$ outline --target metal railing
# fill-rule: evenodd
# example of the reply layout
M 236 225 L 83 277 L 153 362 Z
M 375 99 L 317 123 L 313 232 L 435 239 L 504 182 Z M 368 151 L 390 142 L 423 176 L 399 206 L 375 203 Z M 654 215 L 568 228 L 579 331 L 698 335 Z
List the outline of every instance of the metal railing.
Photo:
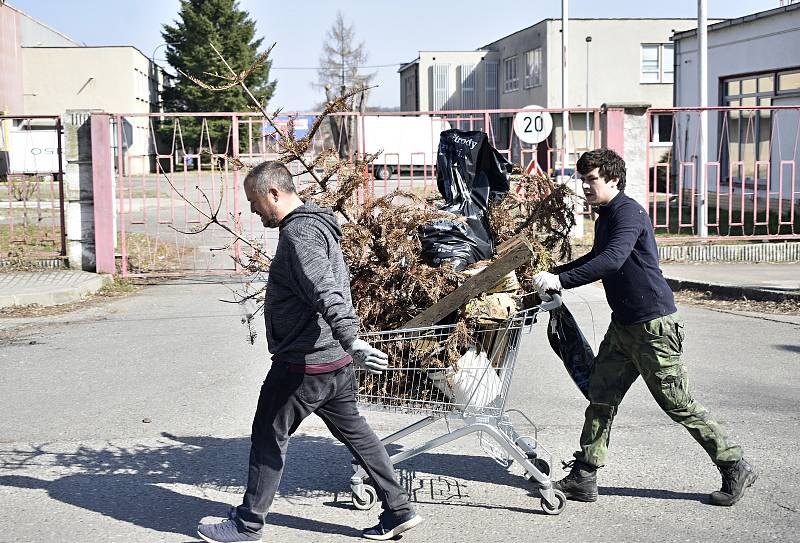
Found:
M 242 175 L 239 166 L 275 158 L 280 150 L 278 133 L 257 113 L 154 113 L 150 114 L 117 114 L 112 116 L 112 145 L 115 159 L 118 224 L 117 243 L 123 275 L 162 275 L 196 273 L 227 273 L 237 270 L 241 249 L 223 230 L 216 228 L 185 234 L 201 228 L 206 221 L 197 208 L 218 210 L 219 221 L 237 229 L 249 239 L 261 239 L 268 249 L 275 240 L 275 232 L 264 231 L 257 219 L 247 212 L 249 206 L 241 189 Z M 379 196 L 396 189 L 425 193 L 436 189 L 436 152 L 441 131 L 450 127 L 487 131 L 491 140 L 506 156 L 528 168 L 537 165 L 543 170 L 568 170 L 575 156 L 566 158 L 545 141 L 537 147 L 518 140 L 504 114 L 510 119 L 519 109 L 462 111 L 338 113 L 327 119 L 309 144 L 309 159 L 325 148 L 339 148 L 340 155 L 356 157 L 379 151 L 383 153 L 372 166 L 372 180 L 365 192 Z M 599 110 L 576 110 L 582 119 L 590 111 L 589 134 L 580 133 L 574 137 L 599 146 Z M 296 136 L 302 137 L 319 112 L 285 114 L 280 120 L 285 123 L 289 117 L 304 121 L 295 125 Z M 300 190 L 313 180 L 295 169 Z M 502 135 L 495 131 L 495 123 L 502 128 Z M 402 138 L 397 127 L 409 137 Z
M 800 164 L 800 106 L 751 106 L 745 107 L 674 108 L 650 109 L 647 114 L 648 138 L 645 169 L 648 173 L 647 206 L 657 234 L 686 238 L 700 236 L 700 211 L 707 217 L 708 239 L 740 239 L 767 240 L 800 239 L 800 182 L 797 175 Z M 708 116 L 708 134 L 700 134 L 700 114 L 705 111 Z M 709 161 L 699 164 L 700 145 L 707 144 Z M 701 195 L 701 175 L 706 177 L 706 193 Z
M 66 255 L 66 236 L 63 176 L 62 122 L 60 116 L 0 115 L 0 265 L 61 265 Z

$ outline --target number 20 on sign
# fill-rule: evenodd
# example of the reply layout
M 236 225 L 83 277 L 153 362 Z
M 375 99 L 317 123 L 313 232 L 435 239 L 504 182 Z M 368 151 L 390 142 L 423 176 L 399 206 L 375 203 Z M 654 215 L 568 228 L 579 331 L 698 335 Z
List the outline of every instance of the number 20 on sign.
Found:
M 514 132 L 521 141 L 531 144 L 536 144 L 546 139 L 550 134 L 552 130 L 553 124 L 551 115 L 547 112 L 542 110 L 541 106 L 531 105 L 525 107 L 523 111 L 517 112 L 515 115 L 513 124 Z

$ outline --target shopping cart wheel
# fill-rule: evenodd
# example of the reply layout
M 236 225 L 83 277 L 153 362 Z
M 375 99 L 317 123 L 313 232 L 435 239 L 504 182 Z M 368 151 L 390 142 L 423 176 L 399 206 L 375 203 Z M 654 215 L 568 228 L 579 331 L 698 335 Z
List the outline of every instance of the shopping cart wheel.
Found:
M 548 514 L 553 515 L 557 515 L 561 513 L 564 509 L 567 503 L 565 494 L 561 490 L 554 489 L 553 491 L 557 503 L 555 507 L 551 507 L 546 500 L 542 499 L 540 503 L 543 511 Z
M 359 510 L 369 510 L 376 504 L 378 499 L 376 490 L 372 486 L 364 485 L 363 488 L 363 492 L 366 499 L 362 500 L 355 492 L 352 495 L 352 502 L 355 508 Z

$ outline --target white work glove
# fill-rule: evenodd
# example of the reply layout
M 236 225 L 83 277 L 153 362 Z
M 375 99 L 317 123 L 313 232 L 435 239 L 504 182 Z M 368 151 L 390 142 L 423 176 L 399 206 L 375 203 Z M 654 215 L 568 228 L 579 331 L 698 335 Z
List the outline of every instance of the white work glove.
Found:
M 551 291 L 561 291 L 562 289 L 558 275 L 543 271 L 536 274 L 533 279 L 534 284 L 539 294 L 546 294 Z
M 365 341 L 357 338 L 346 351 L 352 356 L 355 364 L 373 374 L 380 375 L 388 366 L 388 355 L 380 350 L 373 347 Z

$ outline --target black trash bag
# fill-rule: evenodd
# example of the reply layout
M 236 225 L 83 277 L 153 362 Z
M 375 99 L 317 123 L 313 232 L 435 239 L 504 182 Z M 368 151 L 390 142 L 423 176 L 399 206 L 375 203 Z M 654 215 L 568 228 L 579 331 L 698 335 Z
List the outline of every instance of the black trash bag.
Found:
M 594 366 L 595 357 L 592 348 L 583 334 L 573 316 L 566 306 L 562 303 L 558 308 L 551 310 L 547 332 L 548 339 L 552 348 L 563 362 L 568 373 L 585 397 L 588 399 L 589 380 Z
M 437 188 L 448 204 L 457 204 L 468 194 L 461 193 L 458 181 L 461 180 L 466 187 L 466 191 L 482 211 L 486 211 L 490 194 L 505 195 L 510 188 L 510 174 L 513 167 L 489 142 L 487 134 L 481 131 L 466 131 L 453 129 L 441 132 L 437 158 Z
M 420 226 L 420 236 L 422 243 L 422 250 L 421 255 L 425 262 L 432 266 L 437 267 L 444 262 L 450 262 L 458 272 L 470 264 L 484 259 L 492 254 L 492 247 L 489 241 L 475 235 L 476 231 L 483 232 L 483 225 L 474 218 L 467 217 L 467 222 L 448 219 L 438 219 Z
M 423 246 L 422 257 L 429 265 L 438 266 L 443 262 L 452 262 L 457 271 L 472 263 L 491 258 L 494 251 L 488 223 L 488 203 L 490 199 L 501 199 L 508 192 L 510 185 L 509 177 L 512 167 L 490 144 L 485 133 L 478 131 L 464 131 L 453 129 L 441 133 L 437 162 L 437 185 L 440 193 L 445 200 L 445 205 L 439 209 L 465 217 L 466 222 L 443 219 L 424 225 L 420 229 L 420 238 Z

